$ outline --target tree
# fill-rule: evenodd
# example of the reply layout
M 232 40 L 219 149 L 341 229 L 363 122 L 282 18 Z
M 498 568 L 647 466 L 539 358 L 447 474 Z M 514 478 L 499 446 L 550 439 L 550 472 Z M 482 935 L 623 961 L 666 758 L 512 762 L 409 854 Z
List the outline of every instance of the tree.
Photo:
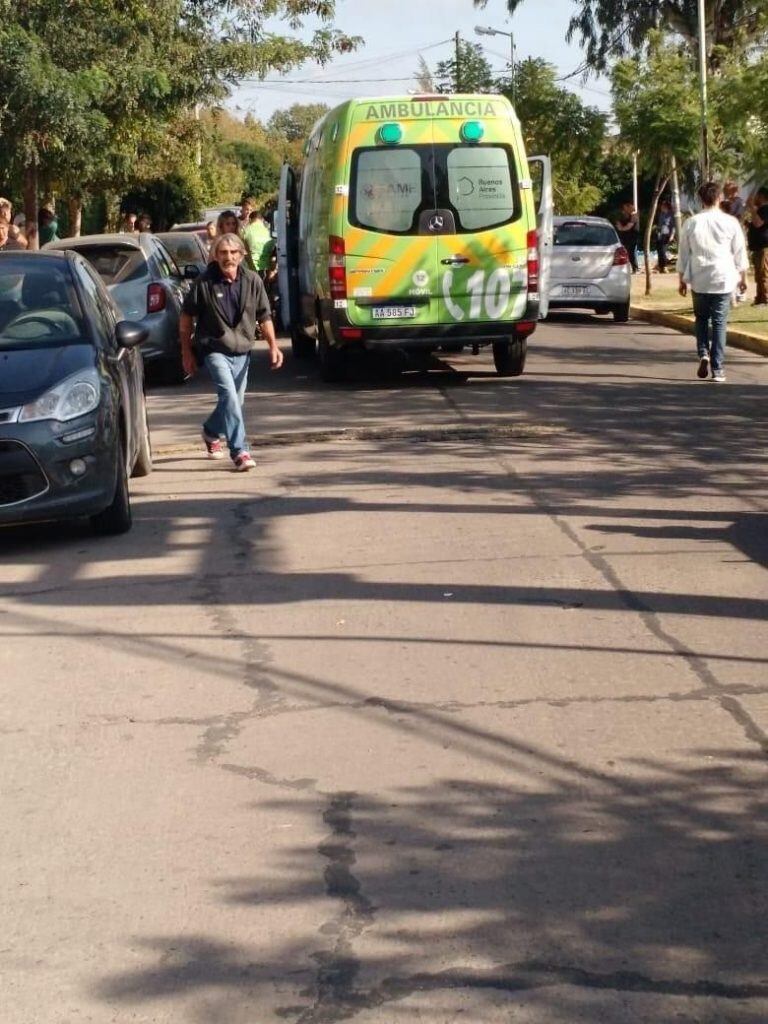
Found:
M 652 33 L 649 39 L 647 56 L 618 60 L 612 72 L 612 86 L 615 114 L 622 140 L 630 150 L 638 153 L 640 167 L 655 174 L 655 187 L 646 221 L 644 240 L 646 272 L 646 295 L 651 293 L 650 256 L 650 239 L 658 201 L 667 183 L 674 161 L 685 170 L 695 162 L 699 148 L 700 117 L 695 64 L 686 52 L 663 42 L 660 33 Z
M 275 134 L 281 135 L 289 141 L 305 141 L 309 136 L 315 124 L 331 108 L 326 104 L 322 103 L 310 104 L 301 104 L 297 103 L 286 109 L 275 111 L 267 123 L 267 130 Z
M 243 169 L 243 191 L 248 195 L 252 195 L 259 201 L 262 197 L 275 191 L 279 184 L 281 165 L 280 161 L 270 149 L 249 142 L 238 141 L 225 144 L 223 151 L 228 158 Z
M 482 45 L 460 40 L 457 54 L 450 59 L 438 63 L 434 77 L 438 93 L 467 92 L 493 92 L 496 88 L 496 79 L 489 63 L 483 54 Z
M 684 41 L 689 52 L 694 52 L 698 44 L 698 9 L 695 0 L 574 0 L 576 10 L 569 23 L 567 37 L 569 41 L 577 36 L 586 51 L 586 66 L 605 71 L 611 58 L 636 54 L 643 50 L 650 32 L 661 30 Z M 768 0 L 706 0 L 705 5 L 709 44 L 710 68 L 714 69 L 727 52 L 744 51 L 768 39 Z M 507 10 L 513 15 L 525 0 L 507 0 Z M 486 6 L 488 0 L 474 0 L 475 6 L 481 8 Z
M 262 76 L 272 69 L 286 70 L 310 59 L 325 63 L 334 53 L 347 51 L 360 41 L 333 28 L 334 0 L 152 0 L 67 0 L 66 45 L 62 45 L 61 5 L 47 0 L 27 0 L 14 6 L 10 0 L 0 0 L 0 122 L 3 139 L 0 168 L 11 174 L 24 174 L 28 217 L 35 214 L 38 176 L 58 188 L 85 191 L 124 188 L 134 180 L 137 167 L 164 147 L 169 125 L 197 104 L 220 100 L 231 86 L 248 74 Z M 266 20 L 280 16 L 293 32 L 306 16 L 318 16 L 321 26 L 308 41 L 263 31 Z
M 516 70 L 516 104 L 528 153 L 547 153 L 552 159 L 555 208 L 561 213 L 580 214 L 592 211 L 601 200 L 604 181 L 602 169 L 605 148 L 607 125 L 607 117 L 595 108 L 587 106 L 576 95 L 556 83 L 556 68 L 541 59 L 527 59 L 519 64 Z

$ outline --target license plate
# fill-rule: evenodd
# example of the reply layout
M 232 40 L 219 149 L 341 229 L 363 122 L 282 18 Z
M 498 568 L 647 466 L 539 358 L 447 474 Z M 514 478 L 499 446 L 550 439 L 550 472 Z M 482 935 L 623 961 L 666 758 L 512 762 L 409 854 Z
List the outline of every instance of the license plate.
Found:
M 382 320 L 412 318 L 416 316 L 416 308 L 412 306 L 388 306 L 386 307 L 372 307 L 372 315 L 373 319 Z
M 567 297 L 584 297 L 589 295 L 591 290 L 589 287 L 571 287 L 563 286 L 563 295 Z

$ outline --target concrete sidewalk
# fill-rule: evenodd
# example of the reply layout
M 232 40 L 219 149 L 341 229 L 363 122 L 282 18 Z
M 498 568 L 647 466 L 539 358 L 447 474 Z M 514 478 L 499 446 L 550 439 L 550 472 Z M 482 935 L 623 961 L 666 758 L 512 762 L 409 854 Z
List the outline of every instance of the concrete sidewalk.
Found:
M 630 314 L 634 318 L 691 334 L 695 334 L 695 323 L 694 316 L 654 309 L 637 302 L 633 302 L 630 308 Z M 729 329 L 727 335 L 727 341 L 729 346 L 753 352 L 768 357 L 768 339 L 754 333 L 741 330 Z

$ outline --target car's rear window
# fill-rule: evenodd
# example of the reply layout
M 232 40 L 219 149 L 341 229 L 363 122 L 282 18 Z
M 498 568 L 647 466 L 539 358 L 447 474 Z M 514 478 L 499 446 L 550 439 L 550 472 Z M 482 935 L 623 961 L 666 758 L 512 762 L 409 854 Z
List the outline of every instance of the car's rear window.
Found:
M 617 245 L 619 240 L 615 231 L 610 225 L 594 224 L 583 222 L 574 221 L 556 224 L 554 228 L 554 246 L 588 246 L 603 247 Z
M 141 249 L 132 246 L 110 243 L 112 244 L 73 246 L 94 268 L 106 285 L 115 285 L 141 279 L 147 275 L 148 271 L 146 259 Z
M 162 241 L 179 268 L 189 265 L 205 266 L 206 261 L 193 235 L 189 234 L 186 238 L 178 239 L 162 236 Z
M 425 230 L 423 213 L 432 210 L 448 211 L 452 214 L 457 233 L 468 233 L 500 226 L 518 218 L 521 211 L 519 189 L 510 148 L 500 145 L 479 145 L 438 144 L 395 148 L 365 147 L 353 152 L 351 173 L 349 219 L 353 225 L 384 233 L 414 235 Z
M 0 349 L 50 344 L 65 344 L 82 341 L 85 333 L 81 309 L 68 268 L 24 257 L 18 260 L 0 260 Z

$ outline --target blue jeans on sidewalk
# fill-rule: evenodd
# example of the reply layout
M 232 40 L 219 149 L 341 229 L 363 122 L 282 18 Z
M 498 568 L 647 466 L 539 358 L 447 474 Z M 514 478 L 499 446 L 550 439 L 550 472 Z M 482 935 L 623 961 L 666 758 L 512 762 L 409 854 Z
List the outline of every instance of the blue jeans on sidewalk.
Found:
M 697 349 L 699 359 L 709 356 L 712 370 L 722 370 L 725 356 L 727 321 L 732 297 L 731 293 L 701 293 L 693 292 L 693 306 L 695 318 Z
M 247 381 L 250 361 L 250 352 L 238 355 L 229 355 L 215 352 L 206 354 L 204 362 L 209 375 L 216 386 L 218 401 L 215 409 L 203 425 L 203 429 L 209 438 L 218 438 L 223 434 L 226 438 L 230 454 L 233 459 L 240 453 L 249 450 L 243 416 L 243 404 Z

